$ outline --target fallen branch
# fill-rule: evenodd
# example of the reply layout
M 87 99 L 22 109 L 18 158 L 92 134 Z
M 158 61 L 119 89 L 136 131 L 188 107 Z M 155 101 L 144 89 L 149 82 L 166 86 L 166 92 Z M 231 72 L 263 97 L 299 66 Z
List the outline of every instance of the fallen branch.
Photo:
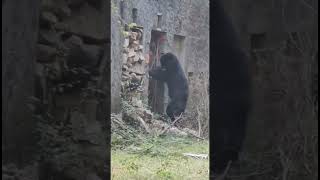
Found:
M 173 121 L 170 125 L 161 132 L 158 136 L 161 136 L 162 135 L 175 124 L 178 120 L 182 119 L 182 114 L 180 114 L 180 116 Z
M 151 132 L 149 128 L 142 118 L 141 117 L 137 117 L 137 118 L 143 126 L 146 132 L 149 133 Z
M 187 133 L 190 135 L 191 135 L 196 138 L 203 140 L 205 140 L 205 138 L 201 137 L 191 133 L 185 132 Z M 184 132 L 186 131 L 182 131 Z

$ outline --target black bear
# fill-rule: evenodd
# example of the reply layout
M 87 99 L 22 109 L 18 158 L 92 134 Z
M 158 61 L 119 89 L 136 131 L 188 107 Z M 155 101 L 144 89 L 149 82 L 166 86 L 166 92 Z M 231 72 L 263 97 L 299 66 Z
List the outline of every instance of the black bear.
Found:
M 210 172 L 214 174 L 220 174 L 225 170 L 229 162 L 237 161 L 245 136 L 246 124 L 251 104 L 251 82 L 248 63 L 248 58 L 242 49 L 236 36 L 236 33 L 221 4 L 218 0 L 214 0 L 210 2 L 210 11 L 211 15 L 210 22 L 211 31 L 210 36 L 210 45 L 211 47 L 210 60 L 210 137 L 211 141 L 210 146 Z
M 186 107 L 188 96 L 188 83 L 182 68 L 177 58 L 174 54 L 170 53 L 165 53 L 167 54 L 162 55 L 160 59 L 161 67 L 158 67 L 149 71 L 149 75 L 153 78 L 155 79 L 166 83 L 168 88 L 168 93 L 170 98 L 170 102 L 167 107 L 166 112 L 172 121 L 173 120 L 183 112 L 184 112 Z

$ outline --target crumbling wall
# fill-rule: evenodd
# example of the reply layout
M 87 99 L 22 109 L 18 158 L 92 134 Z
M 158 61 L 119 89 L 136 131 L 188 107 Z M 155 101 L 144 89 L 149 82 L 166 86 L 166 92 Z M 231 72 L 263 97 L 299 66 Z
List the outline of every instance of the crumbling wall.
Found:
M 146 64 L 144 55 L 142 51 L 143 49 L 142 41 L 143 31 L 143 27 L 135 26 L 131 27 L 128 27 L 128 31 L 124 31 L 125 37 L 123 45 L 122 68 L 122 75 L 121 82 L 122 96 L 124 100 L 133 101 L 133 97 L 137 100 L 141 101 L 141 95 L 143 91 L 141 88 L 143 84 L 143 78 L 145 74 L 145 70 Z

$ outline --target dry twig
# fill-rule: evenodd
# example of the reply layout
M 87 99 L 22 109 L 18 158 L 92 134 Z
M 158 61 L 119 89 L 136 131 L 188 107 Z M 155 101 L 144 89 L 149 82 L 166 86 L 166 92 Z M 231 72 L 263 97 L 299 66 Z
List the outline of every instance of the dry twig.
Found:
M 158 136 L 161 136 L 162 135 L 175 124 L 178 120 L 182 119 L 182 112 L 179 117 L 174 120 L 170 125 L 161 132 Z

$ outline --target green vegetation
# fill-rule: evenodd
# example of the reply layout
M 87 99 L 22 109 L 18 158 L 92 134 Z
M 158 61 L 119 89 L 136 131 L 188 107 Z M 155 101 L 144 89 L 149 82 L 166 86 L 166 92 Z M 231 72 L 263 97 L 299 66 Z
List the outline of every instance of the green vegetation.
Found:
M 166 137 L 146 137 L 141 141 L 127 145 L 121 146 L 121 141 L 117 138 L 113 136 L 112 143 L 112 158 L 111 163 L 112 175 L 112 179 L 116 180 L 137 179 L 141 180 L 146 179 L 148 180 L 153 179 L 178 179 L 176 180 L 185 179 L 198 179 L 196 180 L 208 179 L 208 173 L 209 163 L 208 159 L 194 159 L 190 157 L 186 157 L 181 153 L 208 154 L 209 148 L 208 141 L 199 141 L 195 139 L 184 137 L 164 136 Z
M 135 23 L 131 23 L 129 24 L 128 25 L 129 29 L 131 29 L 136 26 L 138 25 Z

